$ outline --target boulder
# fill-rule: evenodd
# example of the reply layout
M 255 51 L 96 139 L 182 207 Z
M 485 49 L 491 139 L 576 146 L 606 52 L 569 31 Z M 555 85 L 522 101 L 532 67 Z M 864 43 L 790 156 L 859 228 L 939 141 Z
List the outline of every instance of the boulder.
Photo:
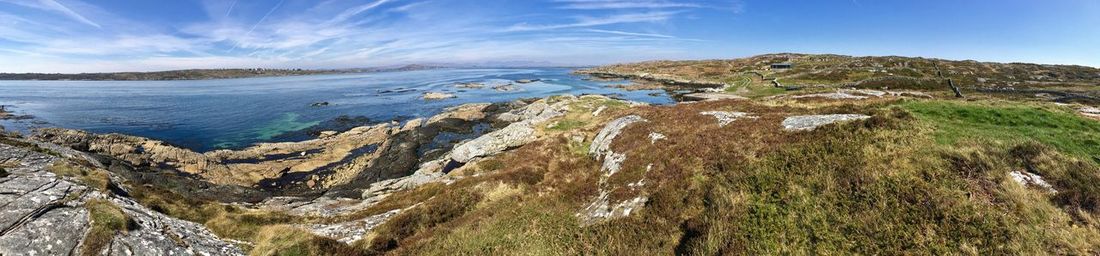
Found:
M 782 123 L 785 130 L 792 131 L 801 131 L 812 130 L 823 125 L 846 121 L 861 120 L 870 118 L 870 116 L 857 114 L 833 114 L 831 115 L 816 115 L 794 116 L 786 118 Z

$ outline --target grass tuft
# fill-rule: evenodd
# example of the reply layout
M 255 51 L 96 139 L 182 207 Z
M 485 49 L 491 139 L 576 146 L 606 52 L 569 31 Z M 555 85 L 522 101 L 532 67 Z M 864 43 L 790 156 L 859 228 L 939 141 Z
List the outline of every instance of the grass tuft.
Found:
M 95 199 L 85 202 L 85 208 L 89 211 L 90 228 L 84 239 L 83 246 L 81 249 L 81 255 L 99 255 L 117 234 L 123 233 L 123 234 L 136 227 L 131 218 L 124 213 L 119 207 L 109 201 L 101 199 Z

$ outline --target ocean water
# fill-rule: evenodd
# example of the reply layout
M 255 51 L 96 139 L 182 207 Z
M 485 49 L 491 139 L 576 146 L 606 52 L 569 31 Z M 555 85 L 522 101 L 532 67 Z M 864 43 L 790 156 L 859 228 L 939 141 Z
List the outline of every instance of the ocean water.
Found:
M 400 72 L 188 81 L 0 81 L 0 103 L 16 114 L 33 115 L 33 119 L 0 121 L 6 129 L 23 132 L 42 127 L 60 127 L 86 130 L 98 133 L 120 133 L 153 138 L 199 151 L 221 148 L 242 148 L 258 142 L 297 140 L 300 136 L 285 136 L 341 116 L 366 117 L 373 123 L 433 116 L 447 107 L 474 102 L 503 102 L 523 98 L 568 94 L 610 94 L 623 99 L 659 104 L 671 103 L 672 99 L 662 90 L 628 91 L 606 87 L 626 81 L 587 81 L 563 68 L 541 69 L 443 69 Z M 518 90 L 503 92 L 492 89 L 492 85 L 508 83 L 520 79 L 543 79 L 537 83 L 513 84 Z M 455 93 L 457 98 L 427 101 L 421 99 L 422 94 L 429 91 Z M 459 82 L 482 82 L 488 85 L 481 89 L 464 89 L 454 87 Z M 328 106 L 316 107 L 310 105 L 317 102 L 329 102 Z

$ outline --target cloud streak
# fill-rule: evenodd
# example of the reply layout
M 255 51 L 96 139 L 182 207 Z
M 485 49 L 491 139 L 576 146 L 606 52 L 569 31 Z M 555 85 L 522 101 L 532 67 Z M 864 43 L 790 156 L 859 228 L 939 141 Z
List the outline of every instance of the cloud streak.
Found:
M 698 8 L 703 6 L 693 3 L 662 1 L 657 1 L 635 0 L 631 1 L 613 0 L 561 0 L 560 2 L 566 4 L 556 8 L 564 9 L 585 10 L 629 9 L 656 9 L 679 8 Z
M 309 2 L 280 0 L 272 5 L 242 1 L 232 2 L 197 0 L 203 15 L 184 22 L 158 24 L 107 13 L 96 6 L 72 1 L 72 14 L 89 13 L 103 21 L 100 31 L 91 31 L 39 15 L 13 14 L 0 3 L 0 37 L 10 41 L 0 40 L 0 63 L 35 63 L 24 65 L 0 65 L 0 72 L 78 72 L 141 71 L 188 68 L 255 67 L 286 68 L 335 68 L 426 63 L 475 63 L 493 61 L 523 61 L 534 60 L 573 64 L 593 64 L 636 59 L 643 53 L 650 57 L 682 50 L 696 40 L 679 37 L 663 27 L 698 8 L 696 4 L 655 1 L 553 1 L 535 11 L 518 15 L 510 10 L 523 7 L 527 2 L 501 2 L 492 8 L 471 8 L 470 2 L 455 0 L 378 0 Z M 86 26 L 90 25 L 45 3 L 53 0 L 0 0 L 6 2 L 68 17 Z

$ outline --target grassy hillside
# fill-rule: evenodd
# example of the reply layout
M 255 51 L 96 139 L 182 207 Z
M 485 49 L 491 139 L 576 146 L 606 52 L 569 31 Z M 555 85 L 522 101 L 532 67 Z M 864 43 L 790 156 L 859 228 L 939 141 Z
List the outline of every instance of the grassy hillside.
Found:
M 667 75 L 684 79 L 736 84 L 754 76 L 758 78 L 777 78 L 783 85 L 804 86 L 854 86 L 873 88 L 939 89 L 945 86 L 940 80 L 950 78 L 964 88 L 1058 88 L 1100 85 L 1100 69 L 1081 66 L 1026 64 L 1022 63 L 995 63 L 892 56 L 880 57 L 856 57 L 830 54 L 818 55 L 789 53 L 785 54 L 771 54 L 730 60 L 670 61 L 656 61 L 606 66 L 590 69 L 594 71 L 628 74 L 646 73 Z M 771 69 L 770 65 L 776 63 L 792 63 L 793 69 Z

